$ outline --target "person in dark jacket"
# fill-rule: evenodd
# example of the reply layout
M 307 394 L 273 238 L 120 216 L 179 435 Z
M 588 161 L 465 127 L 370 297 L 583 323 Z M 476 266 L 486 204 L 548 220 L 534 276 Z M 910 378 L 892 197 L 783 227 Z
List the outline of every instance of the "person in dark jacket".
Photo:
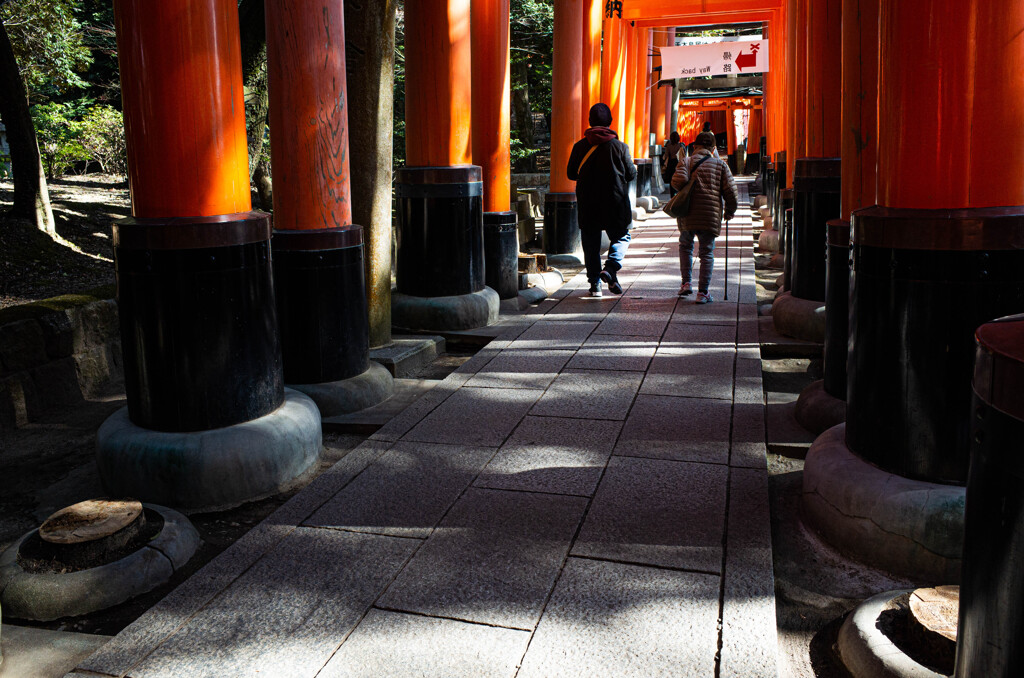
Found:
M 616 278 L 630 240 L 629 228 L 632 222 L 632 207 L 629 197 L 629 184 L 636 176 L 636 170 L 629 147 L 618 139 L 616 132 L 611 129 L 612 118 L 609 106 L 598 102 L 589 111 L 590 127 L 573 147 L 567 165 L 567 177 L 575 182 L 582 244 L 591 296 L 601 296 L 602 282 L 607 283 L 609 290 L 615 294 L 621 294 L 623 289 Z M 600 252 L 602 230 L 606 232 L 611 243 L 606 261 L 602 270 Z
M 738 206 L 736 185 L 726 162 L 712 154 L 717 140 L 711 132 L 703 132 L 695 139 L 695 150 L 692 156 L 680 161 L 670 183 L 678 190 L 690 180 L 691 175 L 696 177 L 690 196 L 690 205 L 688 216 L 676 219 L 680 231 L 679 244 L 679 258 L 682 282 L 678 295 L 683 296 L 691 294 L 692 254 L 695 236 L 699 242 L 700 270 L 696 303 L 703 304 L 713 301 L 709 289 L 714 262 L 715 239 L 720 234 L 722 218 L 728 221 L 734 216 Z
M 678 133 L 673 131 L 663 148 L 662 165 L 662 177 L 665 183 L 669 185 L 670 197 L 675 195 L 676 191 L 670 184 L 673 175 L 678 162 L 678 154 L 682 147 Z

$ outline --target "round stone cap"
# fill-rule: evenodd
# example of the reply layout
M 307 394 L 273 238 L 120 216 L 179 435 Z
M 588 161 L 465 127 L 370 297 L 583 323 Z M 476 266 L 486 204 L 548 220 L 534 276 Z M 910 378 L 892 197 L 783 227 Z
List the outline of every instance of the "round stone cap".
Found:
M 919 588 L 912 593 L 909 600 L 910 610 L 913 617 L 923 628 L 941 636 L 955 643 L 957 638 L 959 603 L 959 586 L 940 586 L 933 588 Z
M 98 540 L 109 536 L 134 522 L 142 512 L 142 503 L 135 500 L 116 500 L 98 499 L 84 501 L 62 509 L 49 516 L 39 529 L 40 538 L 47 542 L 57 544 L 78 544 Z

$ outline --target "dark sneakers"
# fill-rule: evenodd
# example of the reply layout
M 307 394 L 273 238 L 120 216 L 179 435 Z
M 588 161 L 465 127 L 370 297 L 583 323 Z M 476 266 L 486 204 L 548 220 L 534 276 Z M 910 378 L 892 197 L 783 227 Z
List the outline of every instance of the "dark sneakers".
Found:
M 616 273 L 605 269 L 600 274 L 600 279 L 607 284 L 610 292 L 617 295 L 622 295 L 623 289 L 617 279 Z

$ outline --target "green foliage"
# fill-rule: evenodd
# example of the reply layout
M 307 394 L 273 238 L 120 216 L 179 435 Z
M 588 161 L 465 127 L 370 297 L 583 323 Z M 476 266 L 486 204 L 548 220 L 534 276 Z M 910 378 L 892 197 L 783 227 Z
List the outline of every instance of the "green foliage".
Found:
M 510 153 L 511 165 L 514 172 L 521 172 L 530 171 L 531 166 L 530 159 L 534 157 L 540 150 L 536 148 L 529 148 L 519 137 L 520 135 L 518 130 L 513 129 L 511 132 L 510 145 Z
M 9 0 L 0 4 L 0 16 L 10 37 L 30 101 L 37 102 L 49 100 L 69 91 L 86 87 L 86 82 L 81 76 L 93 61 L 91 52 L 83 40 L 82 25 L 75 13 L 82 9 L 82 0 Z
M 85 150 L 80 142 L 81 124 L 75 119 L 77 111 L 73 105 L 54 102 L 34 105 L 31 110 L 41 156 L 47 178 L 51 179 L 64 173 L 67 168 L 85 157 Z
M 108 105 L 91 105 L 91 100 L 84 99 L 69 103 L 50 102 L 33 106 L 31 110 L 44 167 L 48 178 L 61 175 L 76 165 L 86 165 L 90 162 L 98 162 L 101 171 L 122 174 L 127 172 L 127 159 L 122 116 L 120 112 Z
M 513 81 L 513 88 L 528 87 L 531 106 L 534 112 L 541 113 L 549 118 L 551 109 L 551 86 L 554 14 L 552 0 L 510 0 L 510 27 L 511 59 L 513 63 L 526 63 L 527 82 Z M 513 74 L 518 69 L 513 68 Z
M 88 109 L 79 125 L 79 141 L 87 160 L 98 163 L 102 172 L 125 175 L 127 171 L 127 152 L 122 113 L 110 105 L 97 105 Z

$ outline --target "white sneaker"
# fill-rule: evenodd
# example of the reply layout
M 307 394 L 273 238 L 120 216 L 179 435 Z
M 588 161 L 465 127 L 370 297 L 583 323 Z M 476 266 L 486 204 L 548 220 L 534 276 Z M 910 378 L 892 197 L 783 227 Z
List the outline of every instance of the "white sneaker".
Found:
M 691 294 L 693 290 L 690 282 L 683 282 L 681 285 L 677 296 L 687 296 Z
M 713 299 L 709 293 L 698 292 L 695 301 L 696 304 L 705 304 L 713 302 Z
M 601 281 L 598 281 L 590 284 L 589 296 L 598 298 L 602 297 L 602 286 Z

